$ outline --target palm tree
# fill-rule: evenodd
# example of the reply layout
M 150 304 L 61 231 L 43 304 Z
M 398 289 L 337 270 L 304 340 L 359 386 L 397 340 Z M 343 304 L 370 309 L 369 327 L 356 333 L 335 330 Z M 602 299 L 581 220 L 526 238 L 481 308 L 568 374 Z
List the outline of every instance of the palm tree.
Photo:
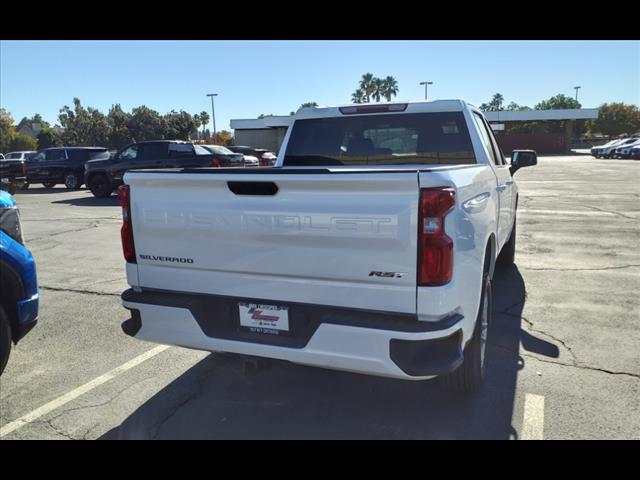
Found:
M 306 102 L 302 104 L 301 103 L 301 108 L 312 107 L 316 107 L 318 106 L 317 102 Z
M 379 102 L 381 97 L 383 96 L 384 84 L 382 79 L 376 77 L 376 78 L 373 79 L 372 84 L 372 92 L 371 94 L 375 102 Z
M 201 123 L 203 127 L 203 139 L 205 136 L 205 129 L 208 124 L 210 116 L 209 115 L 206 111 L 202 111 L 199 115 Z
M 370 101 L 370 98 L 375 88 L 374 85 L 374 77 L 372 73 L 367 73 L 363 75 L 359 85 L 364 97 L 363 101 L 367 103 Z M 358 102 L 361 103 L 363 102 Z
M 381 94 L 385 97 L 387 101 L 391 101 L 391 97 L 397 95 L 399 90 L 398 83 L 393 76 L 387 76 L 382 82 L 382 90 Z
M 493 106 L 495 111 L 498 111 L 502 110 L 502 104 L 504 101 L 504 96 L 499 93 L 495 93 L 491 102 Z
M 361 88 L 359 88 L 352 94 L 351 101 L 354 103 L 364 103 L 365 101 L 365 97 L 364 93 Z

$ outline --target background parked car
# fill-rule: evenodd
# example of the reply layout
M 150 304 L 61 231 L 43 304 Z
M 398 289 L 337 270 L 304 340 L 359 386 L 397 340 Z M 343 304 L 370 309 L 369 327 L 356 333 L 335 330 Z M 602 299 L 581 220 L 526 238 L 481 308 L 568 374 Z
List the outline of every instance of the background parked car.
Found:
M 22 155 L 19 155 L 23 152 L 10 152 L 6 157 L 0 154 L 0 189 L 5 190 L 14 195 L 18 189 L 23 188 L 27 181 L 26 176 L 26 165 Z
M 266 149 L 247 147 L 249 146 L 234 146 L 236 145 L 227 147 L 233 152 L 240 153 L 246 156 L 252 156 L 257 158 L 260 166 L 270 166 L 274 165 L 277 157 L 274 153 Z
M 612 158 L 615 152 L 616 148 L 632 143 L 638 140 L 637 136 L 630 138 L 626 138 L 620 139 L 616 142 L 606 147 L 601 148 L 600 151 L 601 156 L 605 158 Z
M 203 148 L 214 155 L 213 161 L 214 165 L 217 159 L 220 167 L 243 167 L 245 163 L 243 154 L 233 152 L 224 146 L 214 145 L 199 145 L 199 147 Z
M 26 161 L 32 158 L 37 152 L 35 151 L 12 151 L 14 152 L 9 152 L 5 155 L 5 159 L 8 160 L 19 160 Z
M 26 164 L 27 182 L 25 189 L 31 184 L 42 184 L 48 188 L 52 188 L 59 183 L 63 183 L 67 189 L 76 190 L 82 187 L 84 175 L 84 165 L 88 160 L 108 158 L 109 154 L 107 149 L 102 147 L 56 147 L 38 151 Z
M 629 158 L 631 153 L 631 149 L 637 146 L 640 146 L 640 139 L 636 139 L 636 141 L 618 147 L 614 150 L 613 154 L 613 158 Z
M 25 246 L 20 223 L 19 214 L 14 198 L 8 193 L 0 191 L 0 376 L 6 366 L 12 343 L 16 343 L 37 323 L 39 296 L 35 263 L 31 253 Z
M 618 143 L 620 139 L 614 139 L 602 145 L 596 146 L 591 147 L 591 155 L 595 157 L 596 158 L 600 158 L 602 155 L 602 151 L 603 149 L 611 146 Z
M 129 144 L 112 156 L 106 158 L 93 160 L 86 162 L 84 174 L 85 182 L 95 197 L 108 198 L 116 188 L 123 183 L 122 179 L 125 172 L 134 169 L 153 169 L 176 168 L 205 167 L 220 166 L 213 162 L 214 155 L 204 148 L 196 149 L 193 143 L 174 140 L 157 140 Z
M 256 157 L 252 155 L 244 155 L 243 154 L 245 167 L 258 167 L 260 166 L 259 159 Z

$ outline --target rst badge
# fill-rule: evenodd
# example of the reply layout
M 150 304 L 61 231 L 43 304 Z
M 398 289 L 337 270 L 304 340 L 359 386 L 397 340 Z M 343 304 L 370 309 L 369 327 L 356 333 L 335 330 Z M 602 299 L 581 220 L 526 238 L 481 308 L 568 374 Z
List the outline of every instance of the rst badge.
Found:
M 376 271 L 372 271 L 369 273 L 369 277 L 393 278 L 403 278 L 406 274 L 407 273 L 399 272 L 388 272 Z
M 257 333 L 264 333 L 277 335 L 289 332 L 288 311 L 288 307 L 270 305 L 246 303 L 239 303 L 240 326 L 250 331 Z

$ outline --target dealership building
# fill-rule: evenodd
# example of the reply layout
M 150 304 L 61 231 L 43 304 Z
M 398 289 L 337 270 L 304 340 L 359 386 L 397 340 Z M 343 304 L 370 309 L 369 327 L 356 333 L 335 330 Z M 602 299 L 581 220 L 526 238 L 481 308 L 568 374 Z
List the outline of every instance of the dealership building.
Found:
M 531 110 L 521 111 L 502 111 L 484 112 L 496 133 L 496 137 L 504 153 L 508 155 L 515 149 L 532 149 L 540 153 L 565 153 L 570 151 L 573 138 L 573 131 L 576 120 L 594 119 L 598 117 L 598 108 L 586 109 Z M 293 123 L 293 116 L 267 116 L 257 119 L 237 119 L 231 120 L 231 127 L 234 131 L 235 143 L 239 145 L 245 145 L 257 148 L 265 148 L 278 153 L 288 127 Z M 506 126 L 525 122 L 550 122 L 563 125 L 563 133 L 513 133 L 504 131 Z

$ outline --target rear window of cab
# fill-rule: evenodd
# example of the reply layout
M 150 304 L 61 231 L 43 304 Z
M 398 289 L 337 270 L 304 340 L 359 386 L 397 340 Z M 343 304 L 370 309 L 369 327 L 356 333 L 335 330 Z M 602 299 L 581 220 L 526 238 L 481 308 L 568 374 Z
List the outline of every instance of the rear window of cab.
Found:
M 365 115 L 296 120 L 293 126 L 287 147 L 283 165 L 288 166 L 392 165 L 411 164 L 475 164 L 476 160 L 468 130 L 462 112 L 440 112 L 436 113 L 413 113 Z

